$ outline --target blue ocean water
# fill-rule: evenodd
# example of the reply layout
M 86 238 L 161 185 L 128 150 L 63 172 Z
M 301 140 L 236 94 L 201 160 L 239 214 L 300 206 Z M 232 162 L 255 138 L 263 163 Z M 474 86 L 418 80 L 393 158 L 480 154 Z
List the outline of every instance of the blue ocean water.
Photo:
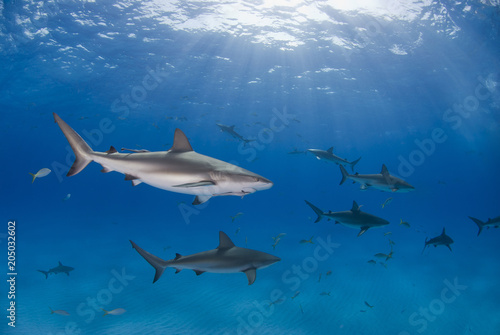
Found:
M 485 221 L 499 216 L 500 110 L 500 4 L 495 0 L 448 2 L 410 1 L 355 1 L 351 2 L 283 0 L 211 1 L 5 1 L 0 4 L 0 53 L 2 188 L 0 243 L 4 256 L 0 334 L 500 334 L 499 229 L 483 229 L 482 234 L 469 216 Z M 102 166 L 93 162 L 76 176 L 65 177 L 75 157 L 51 113 L 57 113 L 97 151 L 125 148 L 164 151 L 172 147 L 175 128 L 183 130 L 196 152 L 234 164 L 272 180 L 273 188 L 244 196 L 215 197 L 200 206 L 191 205 L 194 196 L 170 192 L 143 184 L 133 187 L 119 172 L 101 173 Z M 216 248 L 221 230 L 237 245 L 280 256 L 281 261 L 257 272 L 256 282 L 249 286 L 245 275 L 208 273 L 198 276 L 192 271 L 168 269 L 153 285 L 154 269 L 130 246 L 129 239 L 164 260 Z M 361 174 L 379 174 L 384 163 L 390 172 L 416 187 L 409 193 L 364 190 L 348 181 L 339 186 L 342 176 L 337 164 L 318 159 L 306 149 L 329 149 L 350 161 L 362 157 L 354 169 Z M 326 211 L 349 211 L 356 200 L 362 211 L 387 219 L 391 224 L 356 236 L 360 231 L 324 219 L 315 224 L 316 216 L 304 199 Z M 423 248 L 427 238 L 439 236 L 444 228 L 454 242 L 450 250 L 445 246 Z M 15 269 L 8 269 L 8 253 L 9 221 L 15 221 Z M 216 123 L 230 125 L 251 143 L 247 144 L 221 131 Z M 42 275 L 59 262 L 75 269 L 68 273 Z M 52 173 L 33 182 L 30 174 L 48 167 Z M 103 310 L 126 309 L 124 314 L 103 316 Z

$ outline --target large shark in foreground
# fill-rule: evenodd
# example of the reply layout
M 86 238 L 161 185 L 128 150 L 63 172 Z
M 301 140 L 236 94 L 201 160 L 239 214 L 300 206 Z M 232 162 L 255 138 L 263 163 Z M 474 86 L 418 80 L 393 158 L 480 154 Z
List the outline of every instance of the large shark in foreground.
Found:
M 305 202 L 313 209 L 318 216 L 315 222 L 318 222 L 324 217 L 335 220 L 335 223 L 339 223 L 347 227 L 359 229 L 358 237 L 365 233 L 369 228 L 378 227 L 384 226 L 389 224 L 389 222 L 383 219 L 371 214 L 367 213 L 361 211 L 356 201 L 353 201 L 353 205 L 351 210 L 347 211 L 333 212 L 332 211 L 324 212 L 323 211 L 306 200 Z
M 268 189 L 274 185 L 270 180 L 232 164 L 197 153 L 193 150 L 185 134 L 179 129 L 175 130 L 173 147 L 168 151 L 150 152 L 119 153 L 113 146 L 106 152 L 94 152 L 79 135 L 54 112 L 55 120 L 65 135 L 75 154 L 76 159 L 66 176 L 72 176 L 77 174 L 85 168 L 92 160 L 104 166 L 101 172 L 117 171 L 125 175 L 125 180 L 130 180 L 134 186 L 143 182 L 157 188 L 179 193 L 197 195 L 192 204 L 197 205 L 203 203 L 212 197 L 225 195 L 242 196 L 261 190 Z
M 401 179 L 396 177 L 389 174 L 390 173 L 384 163 L 380 174 L 367 174 L 363 175 L 357 173 L 352 175 L 348 173 L 344 167 L 340 164 L 340 168 L 342 175 L 342 179 L 339 185 L 341 185 L 348 179 L 350 179 L 361 184 L 361 189 L 365 190 L 369 188 L 374 188 L 382 191 L 389 192 L 408 192 L 414 190 L 413 186 Z
M 52 273 L 56 275 L 60 273 L 66 273 L 69 277 L 69 272 L 73 271 L 75 269 L 72 267 L 63 265 L 59 260 L 58 266 L 50 269 L 48 271 L 38 270 L 36 271 L 43 273 L 45 276 L 47 280 L 48 276 L 48 275 Z
M 256 270 L 269 266 L 276 262 L 280 261 L 280 258 L 274 256 L 266 253 L 250 249 L 236 247 L 230 239 L 224 232 L 219 231 L 219 246 L 215 249 L 185 256 L 177 254 L 175 258 L 171 260 L 164 260 L 144 250 L 131 241 L 132 245 L 145 260 L 154 267 L 156 271 L 153 283 L 157 281 L 167 267 L 175 268 L 177 273 L 184 269 L 194 270 L 197 275 L 207 272 L 218 273 L 231 273 L 244 272 L 247 277 L 249 285 L 253 284 L 256 278 Z
M 469 216 L 470 219 L 476 223 L 479 229 L 478 232 L 477 236 L 479 236 L 482 231 L 483 228 L 486 227 L 489 229 L 491 227 L 493 227 L 498 228 L 500 225 L 500 216 L 497 217 L 492 219 L 490 218 L 485 222 L 482 221 L 476 218 L 472 217 Z
M 454 243 L 453 239 L 447 235 L 446 236 L 445 229 L 444 227 L 442 233 L 442 234 L 436 237 L 430 239 L 426 238 L 424 249 L 422 250 L 422 254 L 428 245 L 434 245 L 432 246 L 436 247 L 439 245 L 444 245 L 448 247 L 451 252 L 452 250 L 450 245 Z
M 330 161 L 338 165 L 344 165 L 342 166 L 350 165 L 353 172 L 354 170 L 354 166 L 360 161 L 361 157 L 351 162 L 347 161 L 347 160 L 333 154 L 333 147 L 331 147 L 327 150 L 315 149 L 308 149 L 306 150 L 314 154 L 318 160 L 324 159 L 325 160 Z

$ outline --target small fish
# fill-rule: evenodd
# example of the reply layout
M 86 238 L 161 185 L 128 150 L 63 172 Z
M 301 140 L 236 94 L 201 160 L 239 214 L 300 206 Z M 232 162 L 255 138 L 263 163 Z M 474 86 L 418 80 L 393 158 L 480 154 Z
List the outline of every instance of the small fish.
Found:
M 296 148 L 292 151 L 288 152 L 288 154 L 293 154 L 291 155 L 300 154 L 307 154 L 307 151 L 303 151 L 299 150 Z
M 51 314 L 56 314 L 64 316 L 68 316 L 71 314 L 64 310 L 52 310 L 49 306 L 49 308 L 51 312 Z
M 308 240 L 306 240 L 304 239 L 299 242 L 301 244 L 307 244 L 310 243 L 308 244 L 313 244 L 315 243 L 311 240 L 313 240 L 313 236 L 310 236 L 312 237 Z
M 365 303 L 364 301 L 365 305 L 369 307 L 369 308 L 373 308 L 375 306 L 370 305 L 369 303 L 365 301 Z
M 319 294 L 322 296 L 330 296 L 330 293 L 332 292 L 328 291 L 329 292 L 324 291 Z
M 365 313 L 367 311 L 365 310 L 361 310 L 359 311 Z
M 321 273 L 319 274 L 318 283 L 319 283 L 321 279 L 322 275 Z
M 110 315 L 120 315 L 125 313 L 126 311 L 125 309 L 121 308 L 117 308 L 110 311 L 104 310 L 106 309 L 101 308 L 104 312 L 103 316 Z
M 272 246 L 274 250 L 276 246 L 277 246 L 281 239 L 280 238 L 276 238 L 278 239 L 275 239 L 275 241 L 273 245 Z
M 378 263 L 374 260 L 370 260 L 368 261 L 367 262 L 367 263 L 374 264 Z
M 392 235 L 392 232 L 388 232 L 384 233 L 384 236 L 391 235 Z
M 332 271 L 330 270 L 326 272 L 326 276 L 328 276 L 332 274 Z
M 245 213 L 240 212 L 239 213 L 235 214 L 237 215 L 231 216 L 232 222 L 233 222 L 239 217 Z
M 387 269 L 387 264 L 383 262 L 379 262 L 379 264 L 383 266 Z
M 238 227 L 236 231 L 235 230 L 235 235 L 238 234 L 241 229 L 241 227 Z
M 394 198 L 390 197 L 389 198 L 388 197 L 382 205 L 382 208 L 385 208 L 385 206 L 391 203 L 393 199 Z
M 51 170 L 47 168 L 41 168 L 36 174 L 30 173 L 29 174 L 33 177 L 32 182 L 33 184 L 36 178 L 41 178 L 46 176 L 51 173 Z
M 279 239 L 282 237 L 286 236 L 286 233 L 281 233 L 276 236 L 271 238 L 274 240 Z
M 400 225 L 402 225 L 406 227 L 406 228 L 410 228 L 410 224 L 402 219 L 400 221 Z
M 70 199 L 71 196 L 72 195 L 68 193 L 65 197 L 65 198 L 62 199 L 62 201 L 66 201 Z
M 295 293 L 291 298 L 292 300 L 297 297 L 300 293 L 300 291 L 296 291 Z
M 395 242 L 390 239 L 389 238 L 389 243 L 391 246 L 396 244 L 395 243 Z
M 269 303 L 269 306 L 277 304 L 280 304 L 285 300 L 281 298 L 279 299 L 278 299 L 274 301 Z
M 165 246 L 164 248 L 163 246 L 163 251 L 165 251 L 172 248 L 170 247 L 172 246 Z
M 299 306 L 302 314 L 304 314 L 303 308 L 302 307 L 300 303 Z

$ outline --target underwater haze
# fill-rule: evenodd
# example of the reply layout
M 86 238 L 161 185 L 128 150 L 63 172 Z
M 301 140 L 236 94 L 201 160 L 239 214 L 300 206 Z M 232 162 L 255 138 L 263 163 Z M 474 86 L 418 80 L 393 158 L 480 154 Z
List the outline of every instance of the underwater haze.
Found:
M 455 1 L 379 0 L 375 1 L 289 0 L 184 1 L 19 0 L 0 2 L 0 59 L 1 219 L 0 240 L 2 272 L 0 334 L 106 334 L 222 334 L 374 334 L 414 335 L 423 334 L 500 334 L 500 199 L 500 4 L 499 0 Z M 161 275 L 155 279 L 155 263 Z

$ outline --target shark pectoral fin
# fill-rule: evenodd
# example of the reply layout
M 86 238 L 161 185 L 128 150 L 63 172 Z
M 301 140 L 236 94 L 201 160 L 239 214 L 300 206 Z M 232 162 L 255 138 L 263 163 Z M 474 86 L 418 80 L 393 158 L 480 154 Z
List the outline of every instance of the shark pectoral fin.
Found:
M 357 236 L 359 237 L 360 236 L 364 234 L 369 228 L 370 227 L 365 226 L 363 227 L 361 227 L 361 229 Z
M 179 273 L 182 269 L 176 268 L 175 274 Z
M 206 271 L 197 270 L 193 270 L 196 274 L 198 276 L 204 273 Z
M 192 183 L 188 183 L 176 185 L 173 185 L 173 187 L 184 187 L 188 188 L 192 187 L 211 186 L 215 185 L 215 182 L 208 180 L 204 180 L 206 181 L 201 181 Z
M 126 181 L 131 180 L 135 180 L 140 178 L 137 177 L 129 174 L 125 174 L 125 179 Z
M 451 246 L 449 245 L 447 245 L 447 246 L 452 253 L 452 251 Z
M 254 268 L 252 268 L 245 271 L 243 272 L 246 274 L 248 281 L 248 285 L 252 285 L 254 282 L 256 278 L 256 269 Z
M 213 196 L 211 195 L 197 195 L 192 203 L 194 205 L 198 205 L 202 204 L 207 201 Z
M 133 180 L 131 181 L 133 186 L 136 186 L 142 183 L 142 181 L 138 179 Z

